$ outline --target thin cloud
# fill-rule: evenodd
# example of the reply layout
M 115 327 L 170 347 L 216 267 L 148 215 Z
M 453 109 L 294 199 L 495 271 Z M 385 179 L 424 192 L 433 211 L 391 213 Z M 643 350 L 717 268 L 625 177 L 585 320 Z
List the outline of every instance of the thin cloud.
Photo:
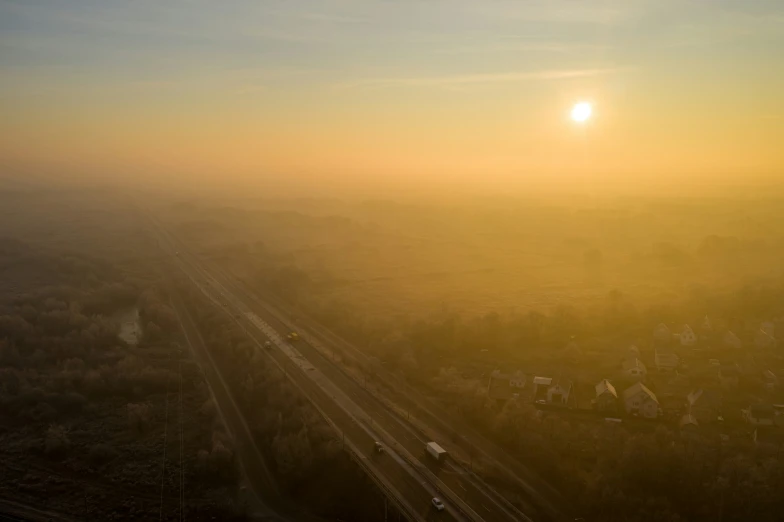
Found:
M 528 81 L 549 81 L 597 76 L 617 72 L 618 68 L 595 68 L 591 69 L 578 69 L 548 70 L 521 72 L 479 74 L 418 77 L 400 77 L 368 78 L 342 84 L 339 86 L 346 87 L 355 87 L 379 85 L 398 85 L 418 87 L 426 87 L 430 86 L 441 87 L 450 87 L 471 85 L 492 84 Z

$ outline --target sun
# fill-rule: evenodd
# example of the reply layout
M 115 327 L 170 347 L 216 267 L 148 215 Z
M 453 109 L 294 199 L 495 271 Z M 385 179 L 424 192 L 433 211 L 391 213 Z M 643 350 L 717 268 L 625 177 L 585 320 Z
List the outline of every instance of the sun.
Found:
M 590 119 L 592 112 L 592 105 L 587 102 L 577 102 L 573 107 L 571 111 L 571 119 L 578 123 L 583 123 Z

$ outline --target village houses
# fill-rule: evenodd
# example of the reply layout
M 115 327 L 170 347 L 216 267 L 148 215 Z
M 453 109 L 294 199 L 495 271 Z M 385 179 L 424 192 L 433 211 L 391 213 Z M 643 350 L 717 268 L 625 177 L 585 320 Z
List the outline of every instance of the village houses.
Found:
M 627 413 L 631 415 L 637 415 L 644 418 L 657 418 L 659 411 L 659 403 L 655 394 L 643 384 L 638 382 L 623 392 L 623 397 L 624 407 Z
M 594 406 L 597 412 L 608 414 L 613 414 L 617 413 L 618 407 L 618 395 L 615 388 L 607 379 L 604 379 L 595 386 L 595 393 Z

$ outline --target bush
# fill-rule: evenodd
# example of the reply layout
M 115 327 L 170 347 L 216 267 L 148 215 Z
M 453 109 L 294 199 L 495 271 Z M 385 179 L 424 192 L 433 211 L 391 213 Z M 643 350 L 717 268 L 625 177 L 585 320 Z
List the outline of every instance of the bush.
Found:
M 45 446 L 44 448 L 46 455 L 52 458 L 61 458 L 66 454 L 70 446 L 70 442 L 67 436 L 67 430 L 61 425 L 52 425 L 48 428 L 45 440 Z
M 111 461 L 117 456 L 117 452 L 111 445 L 100 443 L 93 446 L 90 450 L 88 456 L 89 461 L 94 465 L 102 465 Z
M 150 413 L 149 405 L 143 403 L 139 404 L 129 403 L 127 406 L 129 427 L 131 428 L 132 432 L 138 436 L 144 433 L 147 429 L 149 425 Z

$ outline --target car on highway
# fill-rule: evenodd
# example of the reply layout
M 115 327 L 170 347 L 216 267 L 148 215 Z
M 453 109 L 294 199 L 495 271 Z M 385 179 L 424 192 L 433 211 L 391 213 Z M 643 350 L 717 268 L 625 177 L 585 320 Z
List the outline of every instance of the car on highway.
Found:
M 272 344 L 269 340 L 264 342 L 264 348 L 271 348 Z
M 440 512 L 444 510 L 445 509 L 445 505 L 444 504 L 439 498 L 435 497 L 431 499 L 431 503 L 436 510 Z
M 384 448 L 382 444 L 380 442 L 376 441 L 375 443 L 374 441 L 374 451 L 379 454 L 385 453 L 384 452 Z
M 300 340 L 299 336 L 296 332 L 292 332 L 287 335 L 287 339 L 291 342 L 296 342 Z

